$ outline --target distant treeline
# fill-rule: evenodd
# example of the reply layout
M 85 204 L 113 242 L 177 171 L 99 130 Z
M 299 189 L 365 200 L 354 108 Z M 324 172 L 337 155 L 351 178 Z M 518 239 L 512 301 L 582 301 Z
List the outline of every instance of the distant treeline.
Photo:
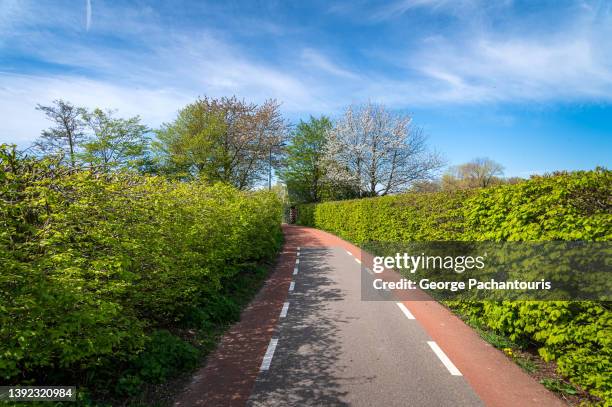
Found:
M 42 132 L 29 151 L 37 155 L 58 157 L 61 163 L 70 167 L 85 167 L 106 173 L 126 170 L 161 175 L 172 179 L 227 183 L 243 191 L 271 184 L 274 177 L 280 180 L 292 203 L 316 202 L 393 194 L 408 190 L 421 191 L 466 189 L 519 181 L 503 179 L 503 166 L 484 157 L 451 168 L 440 178 L 445 161 L 439 154 L 430 151 L 426 136 L 407 114 L 390 112 L 382 105 L 370 103 L 350 106 L 334 121 L 325 116 L 302 121 L 293 127 L 282 116 L 279 102 L 269 100 L 259 105 L 235 98 L 204 98 L 198 99 L 181 109 L 174 120 L 156 129 L 148 129 L 137 115 L 126 119 L 118 117 L 116 111 L 78 107 L 64 100 L 56 100 L 50 105 L 36 107 L 51 121 L 52 126 Z

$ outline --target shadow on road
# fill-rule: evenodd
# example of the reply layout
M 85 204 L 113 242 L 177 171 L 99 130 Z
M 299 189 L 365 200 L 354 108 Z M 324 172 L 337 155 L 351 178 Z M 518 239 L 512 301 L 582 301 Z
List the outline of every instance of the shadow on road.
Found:
M 295 278 L 296 288 L 289 296 L 290 307 L 287 317 L 283 319 L 275 336 L 279 341 L 270 370 L 260 373 L 248 405 L 253 406 L 288 405 L 304 406 L 325 405 L 348 405 L 343 399 L 347 393 L 341 389 L 342 382 L 350 380 L 353 384 L 373 380 L 367 377 L 348 377 L 342 373 L 349 368 L 341 364 L 338 357 L 342 350 L 338 338 L 338 325 L 350 323 L 342 314 L 333 310 L 333 302 L 345 300 L 345 294 L 338 283 L 333 280 L 329 261 L 331 253 L 334 249 L 302 249 L 300 272 Z

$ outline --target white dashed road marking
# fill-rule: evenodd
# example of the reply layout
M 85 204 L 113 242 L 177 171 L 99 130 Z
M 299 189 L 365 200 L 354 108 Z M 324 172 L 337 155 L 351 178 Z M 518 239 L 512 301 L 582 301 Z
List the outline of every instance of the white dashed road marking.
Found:
M 403 303 L 399 302 L 397 303 L 396 303 L 400 309 L 408 319 L 410 319 L 414 320 L 415 318 L 412 313 L 411 313 Z
M 290 284 L 289 289 L 289 291 L 293 291 L 295 287 L 295 282 L 292 281 Z
M 298 268 L 297 266 L 294 268 L 293 275 L 297 275 L 298 273 Z
M 361 264 L 361 260 L 356 258 L 355 257 L 355 261 L 360 264 Z
M 286 317 L 288 310 L 289 306 L 289 302 L 285 302 L 281 311 L 280 316 L 282 318 Z
M 350 251 L 346 250 L 347 254 L 351 255 L 352 257 L 352 253 Z
M 437 344 L 436 342 L 432 341 L 427 341 L 428 344 L 444 365 L 449 371 L 451 375 L 458 376 L 462 376 L 461 372 L 457 368 L 442 350 Z
M 270 366 L 278 341 L 278 339 L 272 338 L 267 349 L 263 360 L 260 369 L 260 371 L 269 370 Z

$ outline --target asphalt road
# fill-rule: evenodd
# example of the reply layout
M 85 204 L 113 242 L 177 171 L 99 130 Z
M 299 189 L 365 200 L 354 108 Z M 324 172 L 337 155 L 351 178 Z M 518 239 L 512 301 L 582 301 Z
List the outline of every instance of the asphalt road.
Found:
M 364 278 L 371 278 L 351 254 L 342 248 L 310 248 L 302 247 L 298 258 L 297 273 L 293 275 L 288 295 L 248 401 L 248 406 L 329 406 L 340 405 L 363 406 L 479 406 L 484 405 L 465 379 L 454 366 L 443 363 L 444 354 L 438 356 L 431 347 L 436 345 L 415 319 L 411 319 L 394 301 L 362 301 L 360 274 Z

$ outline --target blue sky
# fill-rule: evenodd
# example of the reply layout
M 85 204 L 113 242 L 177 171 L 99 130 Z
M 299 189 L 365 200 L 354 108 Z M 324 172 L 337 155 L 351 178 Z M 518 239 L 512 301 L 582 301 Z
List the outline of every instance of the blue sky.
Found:
M 610 167 L 612 141 L 612 1 L 559 1 L 400 0 L 385 2 L 363 1 L 146 1 L 74 0 L 58 1 L 0 0 L 0 141 L 27 147 L 48 124 L 34 106 L 61 97 L 81 106 L 117 108 L 121 116 L 141 115 L 152 128 L 174 117 L 177 110 L 198 96 L 236 95 L 257 103 L 272 97 L 282 102 L 283 113 L 293 123 L 310 115 L 338 116 L 348 104 L 369 101 L 384 103 L 391 109 L 412 114 L 414 123 L 425 128 L 431 146 L 445 156 L 451 165 L 485 155 L 503 164 L 509 177 L 562 169 L 588 169 L 600 165 Z

